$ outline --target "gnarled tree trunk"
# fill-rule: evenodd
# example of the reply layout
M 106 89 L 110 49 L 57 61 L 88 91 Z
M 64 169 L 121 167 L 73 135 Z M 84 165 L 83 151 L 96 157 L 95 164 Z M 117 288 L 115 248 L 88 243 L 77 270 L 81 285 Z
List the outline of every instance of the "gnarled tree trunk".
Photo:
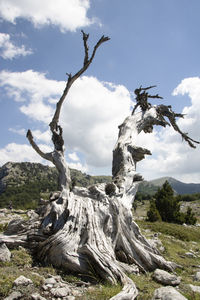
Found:
M 140 175 L 136 173 L 136 164 L 147 155 L 151 154 L 149 150 L 134 145 L 137 136 L 141 131 L 151 132 L 154 124 L 163 126 L 170 125 L 163 117 L 167 116 L 174 129 L 183 135 L 177 126 L 175 120 L 176 115 L 167 106 L 152 106 L 148 103 L 140 102 L 139 96 L 143 95 L 147 101 L 148 93 L 140 94 L 141 88 L 137 92 L 138 101 L 132 115 L 127 117 L 119 129 L 119 137 L 113 152 L 113 181 L 109 184 L 99 184 L 84 188 L 76 187 L 70 192 L 70 172 L 64 157 L 64 142 L 62 136 L 62 129 L 58 123 L 62 104 L 73 82 L 88 68 L 94 57 L 97 49 L 102 43 L 109 39 L 103 36 L 98 42 L 94 48 L 91 58 L 89 59 L 87 41 L 89 36 L 83 32 L 85 55 L 83 67 L 73 76 L 70 74 L 63 94 L 57 104 L 55 113 L 50 126 L 55 150 L 51 153 L 43 153 L 34 141 L 31 131 L 26 132 L 30 143 L 40 156 L 52 162 L 58 168 L 60 191 L 51 196 L 49 203 L 43 210 L 37 220 L 21 222 L 13 228 L 8 226 L 8 230 L 0 239 L 11 247 L 15 244 L 24 246 L 34 250 L 35 255 L 42 261 L 78 274 L 92 275 L 109 281 L 114 284 L 119 280 L 123 286 L 122 291 L 111 299 L 117 300 L 126 299 L 135 299 L 138 293 L 135 283 L 125 274 L 135 272 L 142 272 L 151 271 L 158 268 L 173 270 L 174 264 L 165 260 L 155 248 L 151 246 L 141 233 L 137 225 L 133 220 L 131 208 L 139 183 L 142 179 Z M 135 110 L 140 105 L 142 110 L 136 114 Z M 190 138 L 184 135 L 185 139 L 193 145 Z

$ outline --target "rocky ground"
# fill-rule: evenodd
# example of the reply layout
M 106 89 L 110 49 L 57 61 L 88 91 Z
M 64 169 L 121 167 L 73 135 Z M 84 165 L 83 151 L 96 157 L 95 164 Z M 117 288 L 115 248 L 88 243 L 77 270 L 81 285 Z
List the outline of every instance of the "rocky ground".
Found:
M 15 249 L 9 250 L 5 244 L 0 244 L 0 299 L 12 300 L 17 299 L 25 299 L 46 300 L 50 299 L 57 300 L 61 299 L 66 300 L 72 300 L 76 299 L 89 300 L 108 299 L 120 291 L 121 286 L 110 286 L 101 282 L 96 278 L 88 278 L 76 277 L 71 274 L 66 274 L 59 270 L 55 270 L 52 266 L 43 266 L 38 264 L 26 249 L 19 247 Z M 200 299 L 200 228 L 196 226 L 184 226 L 162 223 L 162 232 L 159 232 L 159 227 L 156 229 L 143 221 L 139 221 L 139 225 L 142 230 L 144 235 L 151 241 L 152 245 L 159 249 L 165 258 L 172 261 L 179 265 L 174 274 L 158 269 L 152 273 L 142 274 L 134 274 L 130 275 L 136 284 L 139 291 L 139 295 L 136 300 L 171 300 L 192 299 L 196 300 Z M 1 231 L 5 230 L 8 223 L 14 219 L 24 219 L 31 218 L 35 211 L 29 211 L 0 209 L 0 225 Z

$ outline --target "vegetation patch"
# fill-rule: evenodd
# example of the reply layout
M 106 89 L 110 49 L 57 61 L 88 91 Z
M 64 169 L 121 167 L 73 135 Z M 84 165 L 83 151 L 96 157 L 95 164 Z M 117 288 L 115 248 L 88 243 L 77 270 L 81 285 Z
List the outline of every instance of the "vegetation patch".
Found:
M 120 284 L 116 285 L 111 285 L 107 283 L 108 284 L 102 285 L 94 286 L 88 289 L 88 291 L 82 296 L 77 298 L 77 299 L 82 300 L 108 300 L 120 292 L 122 288 Z
M 152 231 L 157 233 L 157 232 L 174 237 L 175 238 L 184 241 L 194 241 L 198 242 L 200 239 L 200 231 L 198 227 L 192 226 L 188 226 L 186 227 L 182 225 L 164 222 L 152 222 L 142 221 L 138 220 L 137 222 L 139 226 L 143 226 L 141 227 L 145 229 L 149 229 Z

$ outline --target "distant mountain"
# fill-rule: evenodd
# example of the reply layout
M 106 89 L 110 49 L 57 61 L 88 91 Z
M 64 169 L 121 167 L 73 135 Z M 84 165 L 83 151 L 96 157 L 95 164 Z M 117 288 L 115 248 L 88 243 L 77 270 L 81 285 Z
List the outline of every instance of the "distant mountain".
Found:
M 167 180 L 172 187 L 175 193 L 178 194 L 189 194 L 200 193 L 200 184 L 192 183 L 184 183 L 175 179 L 171 177 L 162 177 L 157 179 L 149 181 L 145 181 L 139 185 L 139 191 L 149 194 L 152 194 L 156 192 L 158 188 L 162 186 L 166 180 Z

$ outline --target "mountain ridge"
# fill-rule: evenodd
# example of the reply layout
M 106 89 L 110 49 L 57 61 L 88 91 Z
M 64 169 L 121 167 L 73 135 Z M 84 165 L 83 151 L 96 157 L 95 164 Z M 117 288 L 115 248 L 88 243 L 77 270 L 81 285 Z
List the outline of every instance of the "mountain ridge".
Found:
M 10 202 L 14 203 L 15 208 L 23 208 L 27 209 L 37 207 L 40 199 L 46 193 L 47 196 L 51 191 L 55 191 L 58 189 L 57 182 L 58 173 L 55 167 L 51 167 L 38 163 L 22 162 L 20 163 L 8 162 L 1 167 L 0 168 L 0 207 L 8 207 Z M 194 183 L 184 183 L 175 179 L 172 177 L 162 177 L 153 180 L 140 183 L 138 192 L 149 195 L 154 195 L 159 187 L 161 187 L 167 179 L 176 194 L 189 194 L 200 193 L 200 184 Z M 79 170 L 71 169 L 71 175 L 73 183 L 78 186 L 83 186 L 85 187 L 93 184 L 111 181 L 111 176 L 93 176 L 83 173 Z
M 157 187 L 161 187 L 164 183 L 167 180 L 172 187 L 176 194 L 189 194 L 200 193 L 200 183 L 185 183 L 176 179 L 172 177 L 166 177 L 168 176 L 164 177 L 157 178 L 153 180 L 147 181 L 151 184 Z

